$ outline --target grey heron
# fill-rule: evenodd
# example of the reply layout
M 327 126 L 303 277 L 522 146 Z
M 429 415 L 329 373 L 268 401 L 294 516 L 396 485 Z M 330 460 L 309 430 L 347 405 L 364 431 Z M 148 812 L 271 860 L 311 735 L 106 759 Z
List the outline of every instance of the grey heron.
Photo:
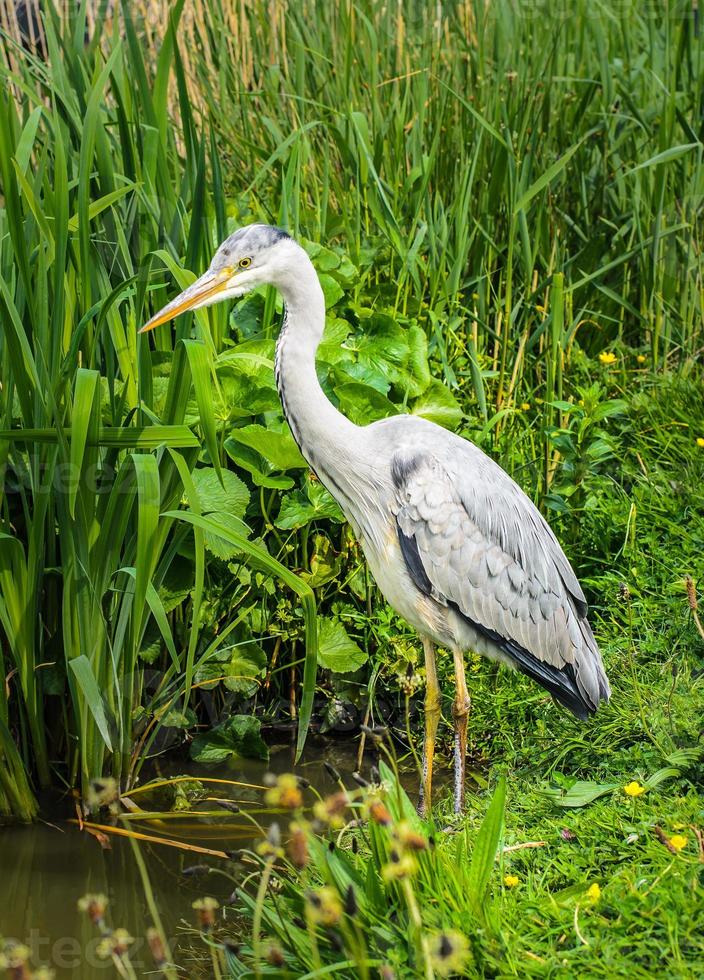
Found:
M 284 414 L 305 459 L 342 508 L 361 545 L 375 581 L 389 604 L 419 632 L 423 643 L 426 673 L 425 724 L 420 811 L 430 806 L 436 734 L 441 711 L 435 652 L 436 645 L 453 652 L 456 686 L 454 701 L 455 811 L 463 809 L 469 696 L 465 677 L 464 652 L 473 651 L 517 668 L 538 682 L 561 704 L 583 720 L 611 695 L 599 650 L 587 618 L 587 604 L 580 584 L 552 530 L 531 500 L 498 464 L 471 442 L 420 417 L 400 414 L 362 427 L 352 423 L 327 399 L 316 373 L 316 352 L 326 324 L 324 296 L 316 271 L 304 249 L 287 233 L 270 225 L 254 224 L 239 229 L 220 245 L 208 270 L 141 328 L 148 331 L 182 313 L 241 296 L 263 283 L 276 287 L 284 299 L 285 314 L 276 349 L 276 378 Z

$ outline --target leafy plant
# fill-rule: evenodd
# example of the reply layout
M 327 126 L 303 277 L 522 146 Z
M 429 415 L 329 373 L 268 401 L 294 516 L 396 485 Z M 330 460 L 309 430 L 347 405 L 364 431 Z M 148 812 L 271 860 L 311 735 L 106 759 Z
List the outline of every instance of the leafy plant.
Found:
M 231 976 L 276 974 L 272 966 L 301 975 L 334 969 L 346 977 L 369 977 L 389 971 L 400 977 L 463 975 L 479 966 L 472 963 L 471 938 L 486 929 L 494 930 L 491 902 L 488 895 L 502 833 L 505 784 L 501 779 L 476 836 L 465 829 L 452 836 L 439 835 L 435 826 L 420 821 L 393 768 L 382 763 L 380 785 L 351 793 L 340 791 L 318 801 L 308 816 L 294 776 L 283 775 L 267 794 L 267 802 L 289 812 L 291 822 L 280 844 L 278 828 L 272 828 L 251 858 L 262 868 L 256 893 L 244 888 L 238 890 L 243 912 L 252 927 L 251 941 L 242 946 L 238 955 L 228 954 Z M 361 834 L 353 828 L 364 825 Z

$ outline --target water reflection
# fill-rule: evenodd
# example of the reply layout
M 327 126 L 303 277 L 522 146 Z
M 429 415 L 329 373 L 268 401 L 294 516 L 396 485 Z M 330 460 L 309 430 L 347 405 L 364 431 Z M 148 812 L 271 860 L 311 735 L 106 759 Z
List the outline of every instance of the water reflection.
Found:
M 66 812 L 56 815 L 54 824 L 0 828 L 0 935 L 24 942 L 33 951 L 33 964 L 51 966 L 59 979 L 86 980 L 114 976 L 113 964 L 99 959 L 95 951 L 100 940 L 95 929 L 77 909 L 77 899 L 91 891 L 109 896 L 108 924 L 126 928 L 136 940 L 131 957 L 139 977 L 154 969 L 144 933 L 152 921 L 131 840 L 117 836 L 95 837 L 67 822 Z M 265 771 L 297 771 L 322 792 L 333 792 L 335 785 L 323 763 L 334 765 L 348 781 L 356 763 L 356 741 L 311 738 L 302 762 L 294 767 L 294 747 L 288 743 L 271 746 L 270 763 L 241 759 L 228 764 L 206 767 L 172 760 L 157 765 L 155 775 L 169 777 L 183 774 L 229 781 L 207 784 L 208 796 L 192 808 L 209 816 L 179 816 L 161 821 L 129 820 L 130 827 L 144 834 L 170 838 L 207 849 L 231 852 L 251 845 L 257 835 L 243 813 L 229 813 L 217 806 L 216 799 L 236 800 L 245 811 L 258 814 L 265 824 L 269 818 L 262 810 L 262 793 L 258 789 Z M 193 932 L 192 901 L 203 895 L 212 895 L 224 904 L 245 871 L 236 858 L 230 860 L 141 840 L 139 846 L 163 924 L 177 962 L 189 977 L 208 976 L 202 944 Z M 146 796 L 135 795 L 135 802 L 147 807 Z M 415 774 L 408 772 L 409 788 L 415 784 Z M 237 935 L 237 923 L 232 921 L 233 937 Z M 234 788 L 231 781 L 250 785 Z

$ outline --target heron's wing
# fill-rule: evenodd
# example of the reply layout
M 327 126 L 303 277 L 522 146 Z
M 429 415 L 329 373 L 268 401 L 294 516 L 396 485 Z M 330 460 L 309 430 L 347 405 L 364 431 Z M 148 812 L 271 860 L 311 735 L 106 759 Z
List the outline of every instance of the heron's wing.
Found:
M 397 449 L 390 462 L 395 495 L 395 510 L 399 539 L 408 569 L 418 588 L 456 609 L 477 631 L 501 650 L 517 667 L 535 678 L 580 717 L 595 710 L 600 700 L 610 693 L 598 649 L 586 618 L 587 606 L 581 587 L 555 536 L 532 502 L 497 464 L 470 443 L 453 439 L 449 450 Z

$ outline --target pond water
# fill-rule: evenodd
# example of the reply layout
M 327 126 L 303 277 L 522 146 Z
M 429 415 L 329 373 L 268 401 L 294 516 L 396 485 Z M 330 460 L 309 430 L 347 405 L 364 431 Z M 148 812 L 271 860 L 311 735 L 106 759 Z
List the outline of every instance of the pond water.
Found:
M 54 815 L 53 823 L 0 827 L 0 936 L 24 942 L 33 952 L 33 966 L 49 965 L 60 979 L 87 980 L 114 976 L 114 966 L 97 957 L 98 931 L 77 908 L 77 900 L 86 893 L 103 893 L 109 897 L 108 924 L 125 927 L 136 940 L 131 955 L 138 976 L 149 975 L 154 966 L 144 933 L 152 921 L 134 847 L 130 839 L 109 834 L 102 841 L 67 821 L 67 810 Z M 137 844 L 175 961 L 189 977 L 208 976 L 204 947 L 194 928 L 193 900 L 208 894 L 224 904 L 250 868 L 240 862 L 142 840 Z M 239 760 L 216 767 L 169 761 L 156 767 L 155 776 L 189 775 L 230 781 L 208 784 L 209 797 L 236 800 L 245 811 L 255 814 L 262 808 L 261 782 L 265 772 L 297 772 L 323 793 L 334 792 L 335 784 L 323 765 L 326 761 L 338 769 L 347 783 L 356 766 L 357 740 L 329 739 L 311 736 L 302 761 L 295 767 L 293 744 L 270 744 L 270 762 Z M 216 803 L 201 801 L 193 809 L 217 811 L 217 816 L 194 818 L 192 814 L 158 822 L 130 821 L 136 831 L 219 851 L 234 851 L 251 846 L 259 836 L 245 815 L 219 810 Z M 403 778 L 412 793 L 417 779 L 412 770 Z M 232 921 L 232 936 L 237 939 L 238 924 Z M 367 771 L 372 761 L 370 755 L 364 760 Z M 135 796 L 135 801 L 144 807 L 145 799 Z M 250 786 L 231 786 L 233 780 Z

